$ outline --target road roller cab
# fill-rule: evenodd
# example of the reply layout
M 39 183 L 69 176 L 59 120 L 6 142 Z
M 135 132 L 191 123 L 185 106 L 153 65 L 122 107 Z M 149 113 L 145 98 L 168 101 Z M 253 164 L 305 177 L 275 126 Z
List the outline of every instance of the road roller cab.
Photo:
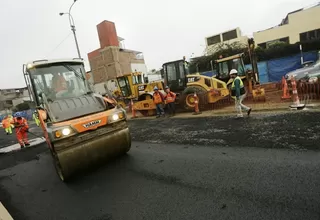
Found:
M 57 172 L 63 182 L 79 172 L 103 163 L 108 159 L 128 152 L 131 146 L 131 139 L 127 123 L 125 110 L 118 105 L 115 100 L 106 98 L 94 93 L 91 89 L 85 77 L 84 63 L 82 59 L 70 59 L 66 60 L 43 60 L 30 62 L 24 66 L 24 76 L 31 98 L 36 104 L 42 129 L 48 145 L 52 154 Z

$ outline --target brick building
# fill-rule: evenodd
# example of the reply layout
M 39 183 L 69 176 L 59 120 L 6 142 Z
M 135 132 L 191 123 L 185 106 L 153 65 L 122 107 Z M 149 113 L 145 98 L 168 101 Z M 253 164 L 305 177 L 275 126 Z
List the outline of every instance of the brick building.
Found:
M 93 80 L 94 84 L 106 82 L 108 80 L 113 79 L 118 76 L 136 71 L 146 73 L 147 69 L 145 63 L 142 52 L 132 50 L 124 49 L 122 45 L 122 42 L 124 39 L 117 36 L 116 28 L 114 23 L 109 21 L 104 21 L 97 25 L 97 29 L 100 43 L 100 48 L 89 53 L 88 52 L 88 57 L 91 68 L 91 73 Z

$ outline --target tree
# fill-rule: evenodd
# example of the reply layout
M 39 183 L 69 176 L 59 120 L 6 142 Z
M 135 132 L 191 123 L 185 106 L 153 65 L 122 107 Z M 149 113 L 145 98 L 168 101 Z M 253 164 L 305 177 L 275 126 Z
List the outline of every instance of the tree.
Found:
M 229 44 L 225 43 L 222 43 L 218 44 L 211 48 L 209 52 L 207 53 L 211 54 L 207 56 L 197 57 L 192 59 L 189 66 L 190 70 L 190 72 L 198 72 L 198 71 L 202 72 L 207 71 L 212 69 L 212 67 L 211 63 L 220 58 L 220 56 L 225 57 L 231 56 L 236 54 L 248 52 L 245 44 L 238 42 L 234 42 Z

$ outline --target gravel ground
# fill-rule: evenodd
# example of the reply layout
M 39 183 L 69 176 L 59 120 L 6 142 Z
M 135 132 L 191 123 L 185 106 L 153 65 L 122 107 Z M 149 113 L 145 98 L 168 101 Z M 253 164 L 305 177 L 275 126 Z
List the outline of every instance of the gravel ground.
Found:
M 285 113 L 267 113 L 254 115 L 241 119 L 237 119 L 231 116 L 205 117 L 189 118 L 185 119 L 179 118 L 166 118 L 143 120 L 130 120 L 129 122 L 131 129 L 133 140 L 146 142 L 163 144 L 167 143 L 197 145 L 204 145 L 209 147 L 222 146 L 229 147 L 233 146 L 240 147 L 282 148 L 291 149 L 312 149 L 316 150 L 320 149 L 320 145 L 314 143 L 319 143 L 320 139 L 319 128 L 320 130 L 320 120 L 315 120 L 320 117 L 320 112 L 287 112 Z

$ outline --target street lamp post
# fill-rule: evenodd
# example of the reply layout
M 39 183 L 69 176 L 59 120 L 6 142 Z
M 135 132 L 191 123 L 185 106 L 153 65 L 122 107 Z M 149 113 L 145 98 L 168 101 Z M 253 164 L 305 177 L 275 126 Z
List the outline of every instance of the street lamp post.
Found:
M 74 0 L 73 4 L 70 6 L 69 11 L 70 12 L 64 13 L 59 13 L 60 17 L 61 16 L 65 14 L 69 15 L 69 20 L 70 26 L 74 36 L 74 38 L 76 45 L 79 58 L 81 58 L 81 55 L 78 42 L 76 34 L 76 32 L 74 20 L 71 14 L 71 10 L 73 6 L 76 2 L 78 0 Z

